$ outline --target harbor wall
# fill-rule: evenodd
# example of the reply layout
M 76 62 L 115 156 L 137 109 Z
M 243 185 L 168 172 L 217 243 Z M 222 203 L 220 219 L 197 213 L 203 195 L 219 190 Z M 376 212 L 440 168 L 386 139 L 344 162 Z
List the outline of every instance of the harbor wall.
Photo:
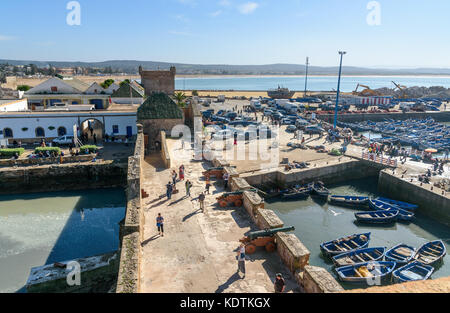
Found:
M 394 112 L 390 113 L 365 113 L 343 114 L 338 114 L 338 121 L 343 122 L 353 122 L 372 121 L 376 122 L 383 121 L 386 119 L 400 120 L 415 119 L 425 119 L 430 117 L 439 122 L 446 122 L 450 121 L 450 111 L 441 112 L 414 112 L 398 113 Z M 334 123 L 334 114 L 317 114 L 316 118 L 324 121 L 330 123 Z
M 428 184 L 420 185 L 420 182 L 412 182 L 402 178 L 400 174 L 392 174 L 392 171 L 384 170 L 380 172 L 378 187 L 379 191 L 383 194 L 394 199 L 419 205 L 418 212 L 434 219 L 446 225 L 450 225 L 450 198 L 443 190 Z
M 347 180 L 363 178 L 373 176 L 377 176 L 382 167 L 373 165 L 366 162 L 347 157 L 343 157 L 321 164 L 314 164 L 314 167 L 310 167 L 305 169 L 297 169 L 289 171 L 285 171 L 281 168 L 272 171 L 253 174 L 247 174 L 241 175 L 251 186 L 262 186 L 268 183 L 276 183 L 283 186 L 287 186 L 301 183 L 305 184 L 314 181 L 320 180 L 327 184 L 333 184 L 342 182 Z
M 76 259 L 71 261 L 59 262 L 59 267 L 54 264 L 50 264 L 38 267 L 32 268 L 31 272 L 26 284 L 27 293 L 105 293 L 110 291 L 111 285 L 117 280 L 118 260 L 118 252 L 83 258 Z M 69 285 L 67 281 L 68 277 L 73 278 L 74 267 L 71 266 L 71 262 L 76 262 L 79 264 L 80 274 L 79 273 L 80 284 Z
M 107 188 L 123 187 L 126 183 L 127 163 L 109 161 L 101 161 L 81 163 L 61 164 L 34 166 L 0 168 L 0 182 L 2 186 L 0 190 L 0 194 L 15 194 L 39 192 L 58 191 L 77 190 Z
M 275 242 L 277 246 L 277 252 L 283 262 L 295 278 L 300 288 L 307 293 L 332 293 L 344 291 L 343 289 L 330 273 L 323 268 L 311 267 L 309 265 L 310 252 L 295 234 L 277 233 L 275 236 Z M 285 227 L 284 223 L 273 210 L 266 209 L 264 201 L 257 193 L 248 189 L 252 188 L 247 180 L 252 180 L 250 175 L 244 179 L 238 176 L 234 176 L 230 181 L 231 191 L 245 190 L 243 194 L 243 204 L 252 221 L 257 225 L 259 229 L 271 229 Z M 214 160 L 213 164 L 219 164 L 219 161 Z M 317 272 L 321 274 L 313 274 Z
M 143 177 L 141 164 L 144 162 L 145 152 L 143 126 L 138 124 L 138 131 L 134 154 L 129 159 L 128 166 L 126 194 L 127 198 L 126 214 L 124 219 L 120 224 L 120 250 L 119 248 L 120 257 L 116 289 L 116 293 L 138 293 L 140 289 L 140 273 L 141 251 L 141 245 L 143 233 L 143 228 L 145 224 L 144 213 L 142 205 L 142 181 Z

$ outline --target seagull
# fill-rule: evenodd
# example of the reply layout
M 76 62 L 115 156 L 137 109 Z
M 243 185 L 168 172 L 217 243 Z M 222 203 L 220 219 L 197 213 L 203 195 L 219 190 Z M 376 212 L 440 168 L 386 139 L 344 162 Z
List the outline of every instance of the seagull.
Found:
M 343 214 L 342 212 L 340 213 L 338 213 L 332 210 L 333 209 L 328 209 L 333 213 L 333 216 L 337 216 Z

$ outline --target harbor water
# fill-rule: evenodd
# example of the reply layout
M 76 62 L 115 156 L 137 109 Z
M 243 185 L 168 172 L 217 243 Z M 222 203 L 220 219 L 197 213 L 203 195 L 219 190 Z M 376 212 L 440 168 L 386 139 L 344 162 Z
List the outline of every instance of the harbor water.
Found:
M 322 255 L 319 247 L 321 243 L 336 239 L 353 234 L 371 232 L 371 240 L 368 247 L 392 247 L 400 243 L 404 243 L 419 248 L 423 243 L 439 239 L 443 240 L 448 250 L 450 246 L 450 228 L 420 214 L 416 214 L 416 220 L 408 224 L 400 223 L 384 226 L 375 226 L 356 224 L 354 214 L 359 210 L 332 205 L 322 202 L 318 202 L 310 197 L 308 200 L 292 202 L 267 202 L 266 206 L 274 210 L 287 226 L 295 226 L 295 234 L 311 252 L 310 265 L 324 267 L 337 279 L 338 278 L 333 269 L 333 262 Z M 377 177 L 351 181 L 344 184 L 328 186 L 333 195 L 345 195 L 380 196 L 377 192 Z M 432 278 L 446 277 L 450 275 L 450 256 L 447 255 L 439 269 L 434 272 Z M 342 283 L 343 287 L 347 289 L 365 287 L 360 285 L 355 286 L 347 283 Z
M 116 251 L 119 245 L 119 222 L 124 218 L 126 201 L 124 191 L 120 189 L 95 190 L 15 195 L 0 196 L 0 292 L 26 292 L 25 285 L 31 268 L 47 264 Z
M 204 77 L 186 78 L 180 77 L 176 78 L 176 90 L 241 90 L 264 91 L 275 88 L 279 85 L 294 90 L 304 91 L 305 82 L 305 76 L 261 76 L 225 77 Z M 385 87 L 390 88 L 395 88 L 392 81 L 408 87 L 419 86 L 429 87 L 436 86 L 450 87 L 450 76 L 443 77 L 413 76 L 343 76 L 341 82 L 341 91 L 348 92 L 354 91 L 358 83 L 369 86 L 373 89 Z M 337 89 L 337 76 L 312 76 L 308 78 L 308 91 L 329 91 Z

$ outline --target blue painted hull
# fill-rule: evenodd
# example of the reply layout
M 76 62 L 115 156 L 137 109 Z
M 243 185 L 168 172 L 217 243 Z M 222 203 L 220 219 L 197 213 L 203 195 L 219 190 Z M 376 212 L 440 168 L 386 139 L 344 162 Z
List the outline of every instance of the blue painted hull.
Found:
M 350 252 L 356 250 L 365 248 L 369 245 L 371 233 L 365 233 L 363 234 L 357 234 L 327 242 L 321 244 L 320 248 L 323 254 L 330 257 L 344 253 Z
M 390 199 L 386 198 L 378 197 L 377 200 L 383 201 L 383 202 L 394 205 L 402 209 L 409 211 L 414 211 L 419 207 L 416 205 L 400 201 Z
M 364 223 L 379 224 L 387 224 L 395 222 L 397 219 L 399 212 L 395 210 L 391 210 L 393 211 L 375 211 L 365 212 L 355 213 L 355 216 L 358 222 Z
M 444 244 L 440 239 L 436 241 L 428 242 L 420 247 L 417 251 L 413 258 L 413 259 L 422 263 L 422 264 L 434 266 L 438 265 L 442 261 L 446 254 L 446 248 Z
M 406 265 L 408 263 L 412 260 L 417 250 L 413 247 L 405 244 L 399 244 L 386 251 L 385 256 L 385 260 L 388 261 L 394 261 L 400 266 Z
M 392 281 L 395 283 L 400 283 L 412 281 L 416 281 L 425 280 L 429 279 L 434 271 L 433 267 L 429 265 L 425 265 L 419 262 L 415 261 L 408 264 L 396 270 L 392 274 Z
M 363 262 L 376 261 L 380 261 L 383 259 L 386 249 L 385 247 L 377 247 L 375 248 L 370 248 L 360 249 L 350 252 L 337 255 L 331 258 L 333 262 L 336 267 L 351 265 Z
M 360 263 L 352 265 L 336 268 L 336 272 L 340 280 L 345 282 L 354 283 L 367 283 L 368 285 L 372 285 L 386 281 L 390 276 L 394 270 L 396 266 L 396 262 L 376 261 L 374 262 L 370 262 Z M 360 275 L 365 272 L 370 274 L 368 276 Z M 363 271 L 360 269 L 367 269 Z
M 398 207 L 394 205 L 386 203 L 382 201 L 374 199 L 369 199 L 369 204 L 370 208 L 376 211 L 383 211 L 381 210 L 388 211 L 398 211 L 397 221 L 406 221 L 408 222 L 411 221 L 414 217 L 414 213 L 401 209 Z
M 329 200 L 331 204 L 332 203 L 338 205 L 350 207 L 358 207 L 363 206 L 361 207 L 367 206 L 369 199 L 369 197 L 349 196 L 344 196 L 332 195 Z

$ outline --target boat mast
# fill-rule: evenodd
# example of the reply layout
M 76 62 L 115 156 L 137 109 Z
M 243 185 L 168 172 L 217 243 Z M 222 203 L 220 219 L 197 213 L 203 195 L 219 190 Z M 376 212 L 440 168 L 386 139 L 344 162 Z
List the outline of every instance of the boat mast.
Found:
M 308 71 L 308 67 L 310 63 L 309 62 L 309 57 L 307 57 L 306 60 L 306 72 L 305 83 L 305 87 L 304 98 L 306 98 L 307 91 L 307 87 Z

